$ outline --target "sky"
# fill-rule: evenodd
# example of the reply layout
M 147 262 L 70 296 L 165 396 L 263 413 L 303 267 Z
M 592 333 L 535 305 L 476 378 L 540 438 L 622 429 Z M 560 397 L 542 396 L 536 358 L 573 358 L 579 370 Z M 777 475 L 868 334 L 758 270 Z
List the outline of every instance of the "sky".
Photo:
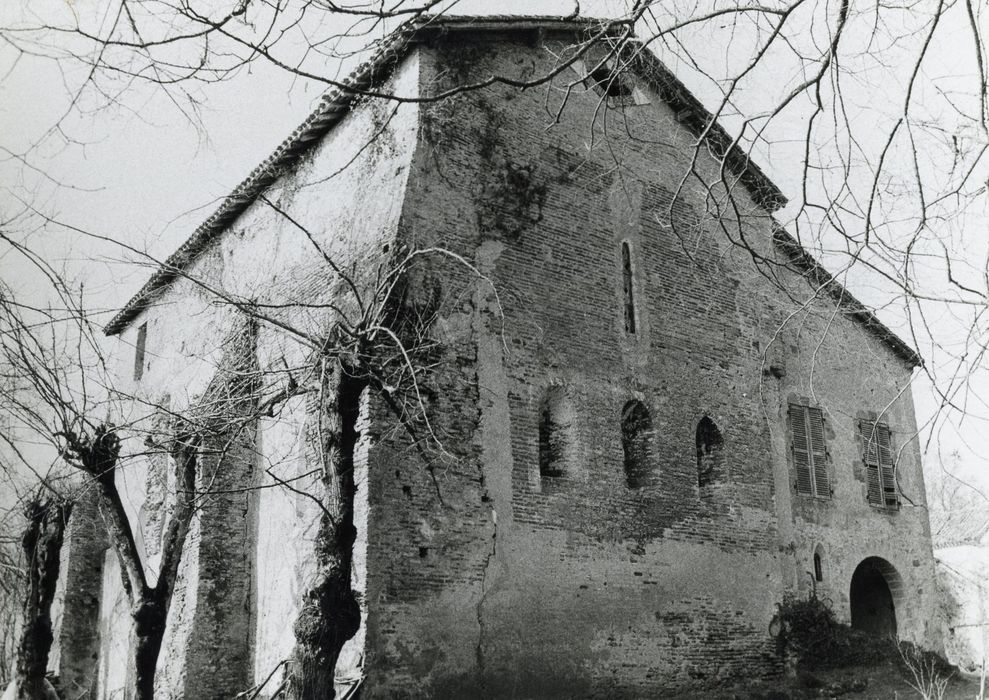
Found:
M 188 84 L 167 91 L 121 80 L 100 82 L 102 92 L 86 86 L 87 66 L 50 58 L 73 46 L 71 38 L 59 36 L 44 56 L 17 54 L 0 42 L 0 224 L 45 254 L 83 286 L 89 303 L 106 319 L 136 291 L 150 273 L 140 256 L 78 232 L 87 231 L 163 258 L 173 251 L 242 179 L 311 111 L 325 87 L 259 61 L 216 84 Z M 852 152 L 850 179 L 869 179 L 873 162 L 885 144 L 881 137 L 898 116 L 897 98 L 907 88 L 924 12 L 935 6 L 923 0 L 906 12 L 885 14 L 883 31 L 875 32 L 863 21 L 841 40 L 854 45 L 861 60 L 842 89 L 850 122 L 833 133 L 833 153 Z M 981 147 L 983 136 L 960 121 L 952 109 L 971 110 L 974 49 L 965 40 L 965 16 L 960 5 L 947 13 L 917 80 L 915 153 L 890 149 L 891 174 L 882 184 L 890 193 L 909 186 L 914 171 L 933 191 L 950 169 L 942 150 L 952 137 L 963 155 Z M 931 336 L 943 341 L 944 349 L 910 333 L 904 309 L 889 302 L 889 288 L 880 276 L 856 268 L 840 279 L 864 302 L 879 305 L 879 316 L 919 350 L 944 386 L 950 386 L 951 353 L 971 359 L 972 338 L 963 335 L 985 304 L 930 305 Z M 985 457 L 989 452 L 989 412 L 980 397 L 989 397 L 989 381 L 979 375 L 955 397 L 968 411 L 944 414 L 926 459 L 928 467 L 944 462 L 989 489 Z M 729 70 L 765 40 L 765 27 L 728 26 L 728 22 L 684 33 L 684 41 L 701 48 L 693 65 L 657 44 L 661 56 L 709 108 L 718 104 L 718 83 L 705 77 Z M 797 100 L 755 145 L 759 163 L 791 198 L 800 200 L 803 157 L 800 124 L 814 111 L 811 101 Z M 985 194 L 958 217 L 959 202 L 945 202 L 945 219 L 929 224 L 928 247 L 945 240 L 956 263 L 955 274 L 978 280 L 985 270 Z M 810 53 L 822 47 L 795 41 L 748 78 L 722 121 L 732 132 L 779 100 L 800 75 L 801 66 L 787 58 L 787 51 Z M 75 20 L 102 28 L 109 21 L 108 0 L 39 0 L 28 7 L 0 6 L 0 28 Z M 567 14 L 575 4 L 545 0 L 541 2 L 457 2 L 452 12 L 464 14 L 498 13 Z M 36 283 L 16 253 L 0 247 L 0 278 L 30 292 Z M 817 253 L 832 270 L 840 270 L 847 255 L 841 237 L 822 235 Z M 823 147 L 811 177 L 821 189 L 834 188 L 833 172 L 844 164 Z M 944 265 L 938 256 L 918 257 L 916 276 L 943 293 Z M 939 405 L 926 378 L 918 375 L 914 393 L 921 424 Z M 340 79 L 355 61 L 309 56 L 306 64 Z M 584 15 L 615 16 L 624 9 L 620 0 L 601 0 L 579 5 Z M 876 215 L 893 223 L 913 216 L 892 196 Z M 803 22 L 810 26 L 835 7 L 825 2 L 810 4 Z M 44 225 L 36 211 L 72 227 Z M 780 214 L 784 220 L 797 216 L 793 206 Z M 815 223 L 796 217 L 795 230 Z M 855 143 L 839 144 L 847 133 L 855 134 Z M 695 4 L 677 1 L 671 7 L 693 8 Z M 850 208 L 863 205 L 846 194 Z

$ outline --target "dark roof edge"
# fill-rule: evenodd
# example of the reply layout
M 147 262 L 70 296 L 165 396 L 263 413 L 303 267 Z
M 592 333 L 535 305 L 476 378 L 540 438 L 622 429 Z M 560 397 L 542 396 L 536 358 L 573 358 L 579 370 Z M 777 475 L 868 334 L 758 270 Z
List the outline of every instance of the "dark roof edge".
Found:
M 378 85 L 389 76 L 414 40 L 456 31 L 487 31 L 506 28 L 583 32 L 606 25 L 607 21 L 598 19 L 542 16 L 445 17 L 441 15 L 420 17 L 404 24 L 382 39 L 369 57 L 363 62 L 337 87 L 328 92 L 314 111 L 260 164 L 250 173 L 176 251 L 165 260 L 142 287 L 104 327 L 105 335 L 115 335 L 123 331 L 186 266 L 256 200 L 260 194 L 286 172 L 334 126 L 344 117 L 357 97 Z M 727 166 L 749 191 L 757 203 L 772 213 L 786 204 L 785 196 L 733 140 L 704 107 L 650 50 L 638 51 L 638 67 L 664 100 L 668 101 L 682 123 L 696 135 L 703 134 L 716 153 L 724 153 Z
M 811 283 L 828 295 L 837 305 L 844 315 L 852 318 L 863 324 L 865 328 L 891 349 L 893 353 L 906 363 L 911 369 L 923 365 L 923 360 L 919 354 L 877 318 L 875 314 L 859 301 L 803 248 L 797 240 L 781 226 L 776 225 L 772 239 L 774 244 L 787 255 L 789 262 L 804 273 Z
M 672 72 L 650 50 L 641 50 L 637 55 L 640 71 L 674 112 L 679 122 L 697 137 L 703 137 L 716 156 L 723 157 L 728 170 L 737 177 L 753 198 L 756 203 L 771 213 L 787 205 L 787 198 L 751 158 L 748 152 L 741 148 L 702 104 Z
M 418 22 L 404 25 L 384 38 L 368 59 L 361 63 L 341 84 L 322 97 L 318 106 L 294 131 L 227 196 L 219 206 L 172 255 L 167 258 L 142 287 L 109 322 L 103 330 L 106 335 L 116 335 L 146 308 L 159 291 L 168 285 L 215 237 L 221 233 L 282 175 L 293 167 L 303 155 L 346 115 L 355 99 L 361 94 L 387 78 L 402 58 L 418 26 Z

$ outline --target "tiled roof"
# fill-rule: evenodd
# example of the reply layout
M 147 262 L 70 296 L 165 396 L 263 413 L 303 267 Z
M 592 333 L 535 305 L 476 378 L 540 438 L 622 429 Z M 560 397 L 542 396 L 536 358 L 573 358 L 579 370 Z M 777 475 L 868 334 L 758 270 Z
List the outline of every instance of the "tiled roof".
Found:
M 312 114 L 233 190 L 221 204 L 161 266 L 104 328 L 106 335 L 119 334 L 189 264 L 272 184 L 295 165 L 300 158 L 346 115 L 356 97 L 373 90 L 384 82 L 414 43 L 452 32 L 521 31 L 552 31 L 603 37 L 617 34 L 625 28 L 624 23 L 581 18 L 501 16 L 477 17 L 441 16 L 422 16 L 403 25 L 377 43 L 369 56 L 340 85 L 327 93 Z M 718 123 L 713 123 L 713 116 L 650 50 L 637 51 L 634 67 L 669 105 L 685 127 L 697 136 L 703 136 L 713 151 L 724 154 L 727 168 L 749 192 L 756 202 L 772 213 L 786 204 L 785 196 Z M 832 278 L 790 235 L 783 232 L 786 247 L 797 266 L 828 278 L 826 291 L 841 302 L 846 314 L 860 321 L 912 367 L 922 363 L 920 357 Z
M 505 16 L 481 17 L 425 16 L 403 25 L 377 43 L 368 58 L 338 86 L 327 93 L 312 114 L 233 190 L 220 205 L 152 275 L 135 296 L 109 321 L 104 330 L 107 335 L 118 334 L 214 239 L 254 202 L 260 194 L 286 172 L 335 125 L 346 115 L 356 97 L 382 84 L 414 43 L 439 35 L 460 31 L 554 31 L 588 35 L 598 33 L 604 36 L 618 33 L 625 25 L 588 18 L 532 17 Z M 726 164 L 757 201 L 772 212 L 787 203 L 784 195 L 738 146 L 731 147 L 732 139 L 718 124 L 711 124 L 704 136 L 713 147 L 727 153 Z M 650 51 L 640 51 L 638 61 L 648 63 L 647 77 L 663 98 L 669 102 L 687 128 L 700 135 L 713 117 Z
M 966 545 L 981 545 L 989 530 L 989 507 L 966 507 L 945 511 L 931 511 L 931 531 L 933 544 L 935 549 Z
M 858 321 L 869 331 L 883 342 L 899 357 L 912 368 L 922 365 L 923 361 L 919 354 L 878 319 L 876 315 L 860 302 L 810 255 L 790 233 L 778 226 L 774 234 L 774 244 L 787 255 L 791 264 L 803 272 L 809 282 L 833 300 L 842 314 Z

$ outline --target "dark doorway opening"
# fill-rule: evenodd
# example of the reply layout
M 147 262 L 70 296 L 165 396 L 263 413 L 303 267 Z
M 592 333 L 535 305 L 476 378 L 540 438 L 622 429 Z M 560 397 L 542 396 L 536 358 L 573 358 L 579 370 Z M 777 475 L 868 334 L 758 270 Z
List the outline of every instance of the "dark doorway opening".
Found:
M 869 557 L 859 564 L 852 576 L 850 587 L 850 602 L 852 627 L 877 636 L 896 638 L 897 628 L 894 594 L 899 588 L 899 577 L 894 567 L 886 561 L 877 557 Z

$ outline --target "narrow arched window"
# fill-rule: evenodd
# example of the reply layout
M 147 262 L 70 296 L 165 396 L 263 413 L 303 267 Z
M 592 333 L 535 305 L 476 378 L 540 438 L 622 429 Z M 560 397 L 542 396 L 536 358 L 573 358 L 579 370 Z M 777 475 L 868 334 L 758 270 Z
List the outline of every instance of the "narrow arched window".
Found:
M 548 404 L 543 406 L 540 414 L 539 429 L 539 460 L 540 476 L 545 477 L 557 477 L 562 476 L 563 472 L 559 441 L 560 442 L 558 426 L 555 424 L 553 414 Z
M 573 455 L 573 439 L 572 430 L 574 415 L 561 387 L 550 387 L 539 408 L 538 442 L 538 456 L 540 476 L 546 478 L 556 478 L 564 476 Z
M 621 245 L 622 265 L 623 295 L 624 319 L 625 331 L 630 334 L 636 334 L 636 323 L 633 282 L 633 272 L 632 268 L 630 247 L 628 241 L 623 241 Z
M 718 482 L 723 478 L 723 455 L 724 441 L 720 431 L 714 421 L 706 416 L 699 421 L 696 431 L 696 443 L 698 478 L 698 484 L 702 487 Z
M 816 582 L 824 582 L 823 550 L 821 545 L 817 545 L 813 556 L 814 576 Z
M 623 409 L 621 425 L 625 475 L 627 485 L 631 488 L 637 488 L 647 485 L 653 477 L 652 443 L 654 434 L 652 422 L 648 409 L 641 401 L 634 400 L 627 403 Z

